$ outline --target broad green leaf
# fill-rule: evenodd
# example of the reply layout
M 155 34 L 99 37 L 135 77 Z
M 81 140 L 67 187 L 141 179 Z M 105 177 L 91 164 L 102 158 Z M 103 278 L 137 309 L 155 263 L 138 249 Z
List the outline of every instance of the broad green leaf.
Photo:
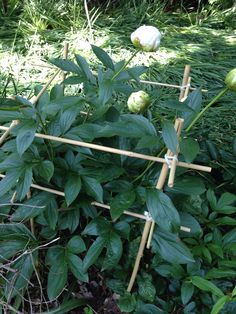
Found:
M 32 184 L 33 175 L 32 168 L 31 166 L 27 166 L 29 167 L 25 167 L 23 174 L 23 178 L 20 179 L 17 185 L 17 190 L 16 188 L 18 198 L 21 200 L 25 197 L 28 192 L 29 192 L 31 184 Z
M 59 122 L 61 131 L 62 133 L 63 134 L 68 131 L 76 119 L 77 115 L 79 112 L 79 108 L 75 109 L 76 108 L 70 108 L 61 113 Z
M 111 223 L 105 218 L 100 216 L 95 218 L 88 224 L 87 224 L 82 234 L 98 236 L 100 235 L 100 236 L 104 234 L 104 233 L 108 233 L 111 229 Z
M 86 60 L 81 56 L 77 54 L 75 55 L 76 61 L 80 67 L 84 75 L 91 83 L 95 83 L 96 81 L 92 73 Z
M 50 227 L 50 229 L 55 230 L 57 225 L 58 219 L 58 212 L 59 214 L 58 208 L 58 204 L 55 199 L 55 197 L 48 202 L 46 207 L 44 211 L 43 212 L 44 217 L 47 223 L 48 227 Z
M 215 208 L 213 209 L 217 212 L 228 214 L 231 214 L 236 212 L 236 207 L 231 205 L 235 204 L 236 200 L 236 195 L 232 194 L 233 193 L 225 192 L 227 193 L 223 193 L 217 203 Z
M 192 297 L 194 291 L 194 287 L 192 283 L 188 282 L 183 282 L 183 284 L 181 286 L 181 298 L 182 302 L 184 305 L 188 303 Z
M 127 71 L 128 73 L 131 77 L 132 78 L 138 82 L 139 82 L 139 79 L 140 75 L 141 75 L 146 72 L 147 72 L 148 68 L 149 67 L 143 66 L 135 66 L 137 67 L 128 68 Z
M 8 239 L 12 237 L 13 237 L 13 239 L 25 238 L 29 241 L 30 240 L 35 240 L 35 238 L 34 236 L 24 224 L 20 223 L 1 223 L 0 226 L 0 239 Z
M 147 148 L 154 149 L 152 148 L 158 149 L 160 146 L 160 138 L 157 136 L 144 136 L 140 138 L 136 147 L 138 149 Z
M 219 297 L 222 297 L 224 295 L 223 293 L 216 285 L 209 281 L 201 277 L 197 276 L 192 276 L 194 277 L 190 277 L 190 279 L 194 286 L 198 287 L 201 290 L 205 291 L 210 292 L 215 295 Z
M 104 236 L 105 237 L 107 241 L 106 248 L 107 250 L 105 258 L 103 262 L 103 266 L 102 269 L 105 270 L 105 269 L 108 270 L 116 267 L 121 257 L 123 248 L 121 239 L 120 238 L 115 232 L 111 232 Z
M 123 192 L 115 196 L 112 200 L 110 204 L 110 211 L 112 218 L 112 219 L 116 219 L 120 217 L 126 209 L 130 208 L 133 204 L 135 200 L 136 196 L 134 191 L 130 190 L 132 191 Z
M 187 163 L 191 163 L 196 157 L 200 150 L 200 149 L 199 145 L 197 141 L 191 138 L 184 138 L 180 143 L 180 151 L 184 156 L 184 158 Z
M 33 218 L 37 216 L 47 209 L 47 207 L 50 203 L 55 197 L 53 194 L 44 192 L 35 195 L 30 199 L 26 201 L 21 205 L 23 206 L 18 206 L 17 210 L 12 214 L 12 221 L 19 221 L 26 220 L 30 218 Z
M 68 253 L 67 258 L 68 266 L 69 268 L 72 272 L 76 278 L 84 282 L 88 282 L 88 274 L 84 272 L 83 263 L 81 259 L 76 255 L 71 253 Z
M 69 60 L 62 59 L 56 58 L 52 59 L 49 61 L 56 66 L 64 71 L 69 72 L 76 73 L 81 75 L 82 74 L 80 68 L 73 62 Z
M 114 65 L 112 60 L 108 54 L 102 49 L 101 48 L 94 45 L 91 45 L 92 49 L 94 53 L 101 62 L 102 62 L 104 66 L 113 70 L 114 70 Z
M 217 201 L 214 191 L 210 189 L 208 189 L 206 196 L 207 196 L 207 200 L 209 201 L 211 208 L 213 211 L 216 207 Z
M 24 250 L 26 247 L 29 241 L 26 237 L 25 239 L 8 239 L 0 240 L 0 245 L 1 249 L 0 254 L 0 262 L 6 262 L 6 260 L 12 257 L 19 252 Z
M 62 291 L 64 288 L 67 281 L 68 272 L 68 268 L 67 263 L 63 260 L 65 259 L 61 259 L 56 263 L 54 263 L 51 267 L 48 275 L 47 286 L 47 293 L 49 300 L 51 300 L 59 296 Z
M 220 313 L 221 310 L 228 301 L 230 301 L 230 296 L 227 296 L 225 295 L 223 296 L 217 300 L 217 301 L 214 305 L 212 309 L 210 314 L 216 314 Z
M 202 233 L 202 229 L 200 225 L 196 219 L 191 215 L 189 213 L 183 212 L 179 212 L 180 219 L 181 225 L 186 227 L 190 228 L 190 232 L 185 232 L 183 231 L 181 235 L 182 235 L 185 237 L 190 237 L 197 236 L 199 237 Z
M 101 253 L 103 249 L 106 245 L 106 240 L 102 237 L 98 237 L 93 243 L 90 247 L 83 261 L 84 271 L 88 271 L 87 270 L 92 264 L 94 264 Z
M 236 286 L 235 286 L 231 294 L 233 298 L 236 294 Z
M 75 200 L 79 193 L 81 188 L 81 179 L 79 175 L 73 174 L 70 173 L 67 178 L 67 180 L 65 186 L 65 196 L 66 202 L 68 206 Z
M 97 201 L 99 202 L 103 202 L 103 191 L 102 186 L 101 186 L 96 179 L 84 176 L 82 178 L 84 185 L 86 193 L 87 194 L 92 197 Z
M 155 188 L 151 188 L 153 189 L 147 189 L 146 196 L 146 203 L 148 210 L 153 218 L 157 224 L 161 226 L 162 228 L 170 231 L 173 227 L 175 228 L 179 226 L 180 224 L 180 220 L 178 212 L 175 207 L 170 198 L 165 194 L 161 191 Z
M 141 277 L 138 280 L 138 292 L 141 297 L 146 301 L 153 302 L 156 294 L 156 289 L 152 282 L 152 276 L 146 273 L 143 273 Z
M 128 222 L 124 221 L 120 221 L 114 225 L 114 228 L 117 233 L 122 237 L 126 239 L 129 239 L 130 230 L 130 226 Z
M 75 208 L 73 207 L 59 214 L 58 221 L 58 223 L 59 229 L 64 230 L 68 228 L 72 234 L 75 231 L 79 224 L 80 220 L 80 212 L 79 208 L 75 207 Z
M 18 132 L 16 139 L 17 151 L 20 156 L 25 152 L 32 143 L 33 142 L 36 130 L 36 127 L 34 123 L 28 123 L 30 124 L 25 124 L 21 126 L 20 130 Z
M 174 186 L 171 188 L 170 189 L 167 185 L 165 189 L 165 190 L 169 192 L 180 194 L 191 195 L 200 195 L 204 193 L 205 192 L 205 188 L 203 180 L 197 177 L 193 177 L 190 176 L 186 177 L 176 178 Z
M 135 296 L 130 294 L 131 293 L 126 292 L 119 300 L 118 304 L 121 311 L 125 313 L 129 313 L 133 311 L 134 311 L 136 304 Z
M 177 135 L 173 124 L 171 122 L 167 121 L 166 120 L 163 124 L 162 129 L 162 136 L 166 146 L 167 146 L 168 150 L 169 148 L 173 154 L 175 154 L 177 153 L 178 141 Z
M 9 301 L 20 292 L 17 291 L 22 291 L 22 289 L 26 289 L 27 287 L 33 272 L 34 271 L 33 262 L 35 263 L 33 255 L 29 254 L 23 256 L 19 259 L 13 264 L 11 264 L 11 268 L 15 269 L 18 271 L 15 273 L 9 272 L 9 274 L 7 277 L 7 283 L 5 287 L 5 296 Z M 14 289 L 12 289 L 12 280 L 14 280 Z
M 49 182 L 53 175 L 54 171 L 54 163 L 53 165 L 52 161 L 47 160 L 43 160 L 39 165 L 37 170 L 38 170 L 39 175 L 47 181 Z
M 178 236 L 172 233 L 162 230 L 159 228 L 154 232 L 153 239 L 153 251 L 156 253 L 160 254 L 163 259 L 171 263 L 178 264 L 186 264 L 192 262 L 194 262 L 194 260 L 191 253 L 187 247 L 183 244 Z
M 87 304 L 87 300 L 81 299 L 70 299 L 72 300 L 65 301 L 61 303 L 58 307 L 53 309 L 46 312 L 41 313 L 43 314 L 62 314 L 69 313 L 73 310 L 78 308 L 83 307 Z
M 64 89 L 62 85 L 60 84 L 55 84 L 52 88 L 50 92 L 50 100 L 54 100 L 60 98 L 64 96 Z
M 67 244 L 67 247 L 70 252 L 76 254 L 78 254 L 85 251 L 86 249 L 85 243 L 84 243 L 83 239 L 79 236 L 76 235 L 71 238 Z
M 104 105 L 111 99 L 113 91 L 113 82 L 109 80 L 103 80 L 99 85 L 98 96 L 98 100 L 102 106 L 103 105 Z
M 176 111 L 186 112 L 190 112 L 192 113 L 194 112 L 193 109 L 188 106 L 186 102 L 180 102 L 177 100 L 165 100 L 160 103 L 160 105 L 167 108 L 174 109 Z
M 187 106 L 191 108 L 194 112 L 185 112 L 181 115 L 184 119 L 184 127 L 185 129 L 189 125 L 196 115 L 200 110 L 202 105 L 202 93 L 199 88 L 196 90 L 190 93 L 186 101 Z
M 206 273 L 205 278 L 208 279 L 226 278 L 235 278 L 236 276 L 236 270 L 229 270 L 213 268 Z
M 18 180 L 22 173 L 22 169 L 19 169 L 17 168 L 7 172 L 5 177 L 0 181 L 0 197 L 1 197 L 9 191 L 17 184 L 17 180 Z
M 164 314 L 165 312 L 156 306 L 152 304 L 142 304 L 135 312 L 135 314 Z

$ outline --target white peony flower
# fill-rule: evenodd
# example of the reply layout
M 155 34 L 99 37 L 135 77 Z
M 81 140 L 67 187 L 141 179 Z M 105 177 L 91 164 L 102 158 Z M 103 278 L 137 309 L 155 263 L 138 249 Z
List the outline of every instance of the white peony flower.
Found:
M 145 110 L 150 104 L 150 98 L 148 94 L 146 92 L 142 91 L 137 91 L 139 92 L 134 92 L 129 96 L 127 104 L 128 106 L 129 111 L 133 112 L 134 113 L 139 113 Z
M 145 25 L 140 27 L 131 34 L 131 40 L 134 45 L 135 46 L 143 50 L 148 52 L 152 52 L 157 51 L 160 45 L 161 38 L 161 34 L 157 28 L 152 26 L 145 26 Z

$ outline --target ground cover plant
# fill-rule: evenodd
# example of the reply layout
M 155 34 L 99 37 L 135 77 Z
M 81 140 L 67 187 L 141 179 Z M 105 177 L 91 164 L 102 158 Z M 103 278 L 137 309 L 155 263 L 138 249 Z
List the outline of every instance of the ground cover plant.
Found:
M 92 46 L 93 57 L 86 60 L 79 54 L 73 55 L 67 62 L 58 58 L 50 59 L 51 63 L 70 73 L 63 84 L 52 84 L 35 105 L 27 89 L 14 99 L 8 97 L 16 93 L 14 89 L 14 77 L 7 76 L 2 86 L 1 113 L 1 124 L 7 124 L 17 118 L 21 123 L 13 129 L 12 135 L 1 148 L 0 171 L 7 176 L 0 182 L 1 205 L 1 271 L 0 275 L 2 312 L 7 308 L 13 312 L 26 312 L 89 313 L 117 313 L 121 312 L 148 313 L 219 313 L 235 313 L 235 307 L 235 190 L 235 143 L 233 139 L 233 125 L 221 118 L 228 115 L 232 122 L 233 92 L 229 92 L 217 102 L 228 106 L 213 107 L 189 132 L 188 127 L 197 114 L 224 85 L 224 75 L 215 77 L 208 99 L 201 95 L 200 89 L 191 93 L 184 103 L 177 102 L 175 93 L 145 88 L 151 96 L 151 105 L 142 113 L 130 113 L 126 104 L 130 93 L 144 88 L 139 81 L 140 76 L 159 73 L 144 66 L 128 66 L 124 68 L 125 62 L 115 56 L 110 57 L 97 46 Z M 154 189 L 161 168 L 159 164 L 60 143 L 34 138 L 35 131 L 43 133 L 157 156 L 165 146 L 176 146 L 176 139 L 173 144 L 169 136 L 162 136 L 160 130 L 167 129 L 167 135 L 174 131 L 171 123 L 176 115 L 185 117 L 185 127 L 180 141 L 182 153 L 180 159 L 190 162 L 208 164 L 213 167 L 212 174 L 198 173 L 190 170 L 178 169 L 174 188 L 164 187 L 163 193 Z M 143 230 L 143 221 L 121 214 L 127 209 L 142 213 L 161 200 L 164 218 L 156 215 L 157 227 L 154 234 L 152 251 L 145 251 L 137 281 L 131 295 L 126 290 Z M 31 182 L 65 192 L 65 197 L 33 189 L 26 200 Z M 174 75 L 181 76 L 174 64 L 160 67 L 168 72 L 167 82 Z M 212 71 L 207 79 L 195 69 L 193 80 L 200 83 L 211 80 Z M 139 52 L 133 59 L 139 64 L 153 56 Z M 111 205 L 110 211 L 90 204 L 95 201 Z M 191 226 L 191 234 L 180 231 L 179 225 Z M 220 125 L 212 126 L 212 117 L 219 116 Z M 36 96 L 43 87 L 38 85 L 33 92 Z M 18 191 L 13 206 L 11 202 L 14 191 Z M 217 130 L 216 135 L 209 134 L 213 127 Z M 227 72 L 232 61 L 226 61 Z M 229 129 L 221 135 L 221 127 Z M 219 64 L 214 73 L 224 66 Z M 130 55 L 135 52 L 133 47 Z

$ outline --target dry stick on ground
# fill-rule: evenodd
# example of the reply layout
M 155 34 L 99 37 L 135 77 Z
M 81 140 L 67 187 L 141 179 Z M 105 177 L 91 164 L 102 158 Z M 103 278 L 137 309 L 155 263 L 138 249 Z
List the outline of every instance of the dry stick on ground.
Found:
M 186 84 L 190 83 L 189 78 L 190 69 L 191 69 L 189 65 L 186 65 L 184 71 L 182 83 L 182 87 L 180 91 L 179 100 L 184 101 L 182 99 L 187 96 L 190 89 L 190 88 L 191 87 Z M 168 166 L 166 162 L 162 167 L 156 187 L 157 189 L 162 190 L 168 173 Z M 155 222 L 152 222 L 152 226 L 151 226 L 148 240 L 147 244 L 147 248 L 150 248 L 153 234 L 155 226 Z M 180 120 L 176 119 L 175 124 L 175 129 L 178 131 Z M 178 164 L 177 161 L 173 159 L 174 163 L 174 168 Z M 172 154 L 170 150 L 167 151 L 167 156 L 171 155 Z M 175 174 L 175 169 L 174 172 L 172 171 L 171 177 Z M 181 128 L 180 131 L 181 133 Z M 172 177 L 171 178 L 172 181 Z

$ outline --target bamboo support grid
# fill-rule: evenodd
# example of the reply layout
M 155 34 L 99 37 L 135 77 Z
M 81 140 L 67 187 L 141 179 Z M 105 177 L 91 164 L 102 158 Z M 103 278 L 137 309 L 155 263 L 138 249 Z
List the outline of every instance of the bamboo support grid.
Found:
M 105 152 L 122 155 L 135 158 L 157 162 L 163 164 L 161 173 L 156 187 L 162 190 L 168 171 L 167 159 L 138 153 L 130 151 L 122 150 L 100 145 L 59 137 L 39 133 L 35 133 L 35 137 L 66 144 L 84 147 Z M 131 291 L 136 278 L 140 263 L 147 242 L 147 247 L 150 247 L 153 232 L 155 223 L 149 213 L 141 214 L 132 212 L 125 210 L 122 214 L 145 220 L 145 223 L 138 252 L 136 258 L 134 267 L 127 290 L 127 291 Z M 169 181 L 169 186 L 173 186 L 174 182 L 175 170 L 177 166 L 200 171 L 210 172 L 211 168 L 210 167 L 177 161 L 177 159 L 173 159 L 171 163 Z M 183 101 L 187 98 L 189 90 L 193 89 L 190 85 L 191 79 L 189 76 L 190 66 L 186 65 L 185 68 L 182 86 L 166 84 L 163 83 L 163 86 L 167 86 L 175 88 L 180 88 L 180 101 Z M 5 131 L 0 138 L 0 145 L 4 142 L 11 131 L 19 121 L 14 120 L 9 127 L 4 126 L 0 126 L 0 130 Z M 37 189 L 65 197 L 65 193 L 54 189 L 45 187 L 35 184 L 31 184 L 31 187 Z M 62 70 L 58 70 L 47 83 L 33 100 L 32 103 L 36 104 L 39 99 L 54 79 Z M 177 135 L 180 136 L 183 120 L 177 118 L 175 122 L 175 127 Z M 96 202 L 90 203 L 95 206 L 107 209 L 111 209 L 109 205 Z M 187 226 L 180 226 L 180 230 L 187 232 L 192 231 Z M 68 44 L 66 44 L 64 51 L 64 58 L 66 58 L 68 54 Z M 169 149 L 167 152 L 167 156 L 172 157 L 174 155 Z M 6 175 L 0 174 L 1 179 Z M 154 83 L 156 82 L 151 82 L 145 81 L 145 83 Z M 30 190 L 27 196 L 30 197 Z M 13 197 L 16 197 L 15 191 Z M 62 78 L 65 78 L 64 73 Z M 158 82 L 157 85 L 161 85 Z

